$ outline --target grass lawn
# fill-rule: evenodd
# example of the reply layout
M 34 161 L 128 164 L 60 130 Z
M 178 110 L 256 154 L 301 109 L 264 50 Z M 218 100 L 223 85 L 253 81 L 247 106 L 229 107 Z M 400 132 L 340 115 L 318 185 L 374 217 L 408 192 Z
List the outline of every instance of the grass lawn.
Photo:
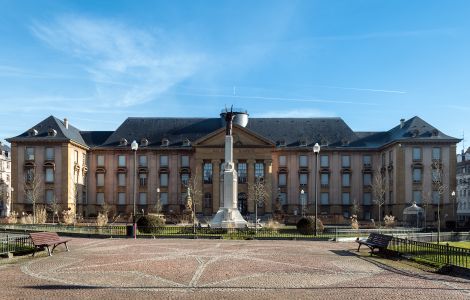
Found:
M 458 242 L 442 242 L 440 243 L 445 245 L 447 243 L 451 246 L 462 248 L 470 249 L 470 241 L 462 241 Z

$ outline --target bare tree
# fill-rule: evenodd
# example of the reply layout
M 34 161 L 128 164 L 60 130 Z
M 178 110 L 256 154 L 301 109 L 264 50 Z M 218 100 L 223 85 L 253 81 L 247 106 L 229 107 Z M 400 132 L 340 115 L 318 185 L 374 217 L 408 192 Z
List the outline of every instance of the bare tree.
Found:
M 201 185 L 199 181 L 200 180 L 198 176 L 194 175 L 195 176 L 192 176 L 188 179 L 187 183 L 184 184 L 187 190 L 187 196 L 186 209 L 191 211 L 192 217 L 192 221 L 194 230 L 195 232 L 196 218 L 196 207 L 197 205 L 201 205 L 202 201 L 202 192 Z
M 10 187 L 5 183 L 3 179 L 0 179 L 0 200 L 3 204 L 4 210 L 4 216 L 7 217 L 9 216 L 11 206 L 10 199 Z
M 33 223 L 36 223 L 36 205 L 41 198 L 42 194 L 42 182 L 40 177 L 37 173 L 35 169 L 30 169 L 27 175 L 27 177 L 23 185 L 25 195 L 27 202 L 32 203 L 33 213 Z
M 61 206 L 58 203 L 57 199 L 55 195 L 53 195 L 51 201 L 47 207 L 52 213 L 52 222 L 55 223 L 54 220 L 55 220 L 54 217 L 56 215 L 58 216 L 59 211 L 61 210 Z
M 437 209 L 438 225 L 438 244 L 440 241 L 440 230 L 441 226 L 440 211 L 440 204 L 442 197 L 443 194 L 448 190 L 448 186 L 444 183 L 444 173 L 442 167 L 442 163 L 439 161 L 433 161 L 432 166 L 432 177 L 433 187 L 438 190 L 439 196 Z
M 354 197 L 352 203 L 351 211 L 353 215 L 356 215 L 356 218 L 358 216 L 360 211 L 361 211 L 361 207 L 359 202 L 357 198 Z
M 248 187 L 248 198 L 253 200 L 255 207 L 255 232 L 257 232 L 257 227 L 258 221 L 257 210 L 258 206 L 265 204 L 266 201 L 269 196 L 270 187 L 268 183 L 261 179 L 257 178 L 254 184 L 249 184 Z
M 381 225 L 381 209 L 385 202 L 385 196 L 387 189 L 387 180 L 385 174 L 380 171 L 381 170 L 376 170 L 375 174 L 374 175 L 374 179 L 372 185 L 373 201 L 378 207 L 379 218 L 378 216 L 379 224 L 379 229 Z
M 431 198 L 432 196 L 430 192 L 429 191 L 427 192 L 422 191 L 422 204 L 424 211 L 424 227 L 426 231 L 427 219 L 427 207 L 431 204 L 432 200 Z

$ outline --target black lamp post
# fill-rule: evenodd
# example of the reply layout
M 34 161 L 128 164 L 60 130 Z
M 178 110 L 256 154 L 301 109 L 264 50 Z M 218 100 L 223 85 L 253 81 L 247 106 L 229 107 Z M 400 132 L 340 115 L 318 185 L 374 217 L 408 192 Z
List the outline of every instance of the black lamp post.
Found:
M 131 144 L 131 148 L 134 152 L 134 163 L 133 182 L 133 227 L 134 239 L 136 239 L 136 233 L 137 229 L 136 222 L 136 179 L 137 167 L 136 163 L 137 161 L 136 157 L 136 153 L 138 149 L 138 143 L 134 140 Z
M 317 236 L 317 222 L 318 217 L 317 212 L 317 208 L 318 188 L 317 178 L 318 168 L 318 162 L 320 149 L 320 145 L 317 143 L 315 143 L 314 147 L 313 145 L 313 150 L 315 154 L 316 158 L 315 162 L 314 179 L 314 185 L 315 189 L 314 196 L 314 206 L 315 220 L 314 235 Z

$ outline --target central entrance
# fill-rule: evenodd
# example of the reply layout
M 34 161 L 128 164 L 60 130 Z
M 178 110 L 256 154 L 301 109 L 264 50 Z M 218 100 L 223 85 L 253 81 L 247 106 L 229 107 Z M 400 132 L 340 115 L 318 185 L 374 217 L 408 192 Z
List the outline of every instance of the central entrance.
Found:
M 244 192 L 238 194 L 238 209 L 242 215 L 246 215 L 248 212 L 247 197 L 246 193 L 242 193 Z

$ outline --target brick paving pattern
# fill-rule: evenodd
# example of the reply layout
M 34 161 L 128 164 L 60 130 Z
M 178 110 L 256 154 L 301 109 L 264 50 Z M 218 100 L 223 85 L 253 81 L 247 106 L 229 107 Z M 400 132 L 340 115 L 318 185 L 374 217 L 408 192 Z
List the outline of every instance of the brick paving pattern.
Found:
M 16 264 L 0 264 L 0 299 L 7 299 L 118 299 L 122 298 L 163 299 L 226 299 L 255 297 L 259 299 L 383 299 L 470 299 L 470 280 L 440 275 L 414 270 L 403 271 L 378 264 L 371 260 L 354 255 L 355 244 L 311 241 L 241 241 L 219 240 L 151 239 L 86 239 L 74 238 L 70 244 L 71 251 L 66 253 L 60 245 L 54 256 L 26 259 Z

